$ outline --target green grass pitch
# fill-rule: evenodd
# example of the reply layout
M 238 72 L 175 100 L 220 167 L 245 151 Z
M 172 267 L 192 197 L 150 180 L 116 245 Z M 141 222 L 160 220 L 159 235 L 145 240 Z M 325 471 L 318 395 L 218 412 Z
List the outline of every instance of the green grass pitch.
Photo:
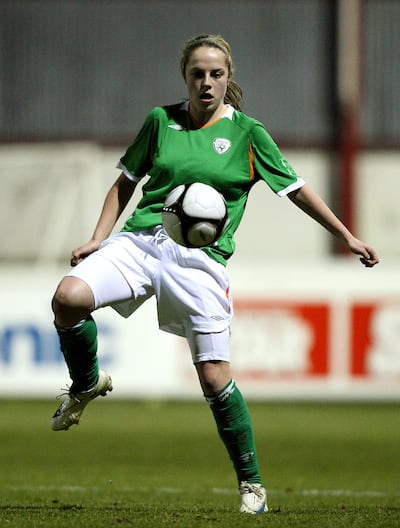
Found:
M 51 432 L 48 422 L 56 407 L 56 401 L 0 401 L 0 528 L 45 528 L 162 527 L 236 528 L 255 526 L 294 528 L 383 527 L 400 527 L 400 420 L 398 404 L 291 403 L 251 402 L 250 407 L 256 432 L 259 457 L 269 495 L 270 512 L 264 515 L 252 516 L 237 513 L 239 502 L 233 471 L 224 449 L 218 438 L 208 406 L 202 402 L 150 402 L 113 400 L 112 396 L 94 401 L 85 411 L 81 424 L 67 432 Z

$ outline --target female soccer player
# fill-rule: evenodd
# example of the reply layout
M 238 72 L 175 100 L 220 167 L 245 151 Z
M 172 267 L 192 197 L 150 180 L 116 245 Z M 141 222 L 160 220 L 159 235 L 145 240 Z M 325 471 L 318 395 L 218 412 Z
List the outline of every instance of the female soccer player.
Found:
M 249 192 L 256 182 L 262 180 L 278 195 L 285 196 L 337 237 L 370 268 L 379 262 L 376 252 L 350 233 L 323 201 L 295 172 L 284 158 L 262 124 L 240 112 L 241 89 L 232 79 L 233 70 L 230 46 L 221 36 L 202 35 L 186 42 L 181 59 L 181 70 L 188 92 L 188 100 L 184 103 L 152 109 L 141 130 L 118 164 L 122 172 L 109 191 L 92 237 L 89 241 L 72 252 L 71 263 L 74 268 L 61 280 L 52 302 L 57 332 L 72 382 L 69 392 L 51 420 L 52 430 L 64 430 L 79 422 L 83 409 L 91 400 L 112 390 L 111 376 L 98 368 L 96 324 L 90 313 L 101 307 L 110 306 L 127 318 L 149 297 L 156 295 L 160 329 L 185 337 L 188 341 L 203 393 L 211 408 L 221 438 L 232 461 L 236 473 L 241 499 L 240 511 L 253 514 L 267 511 L 266 491 L 260 475 L 252 426 L 247 406 L 230 372 L 229 342 L 230 338 L 231 304 L 226 264 L 235 249 L 233 237 L 242 217 Z M 215 187 L 226 199 L 229 216 L 228 228 L 217 243 L 205 249 L 189 249 L 178 245 L 168 238 L 161 224 L 161 209 L 167 194 L 177 185 L 199 181 Z M 141 200 L 120 233 L 110 236 L 116 222 L 132 196 L 138 181 L 149 175 Z

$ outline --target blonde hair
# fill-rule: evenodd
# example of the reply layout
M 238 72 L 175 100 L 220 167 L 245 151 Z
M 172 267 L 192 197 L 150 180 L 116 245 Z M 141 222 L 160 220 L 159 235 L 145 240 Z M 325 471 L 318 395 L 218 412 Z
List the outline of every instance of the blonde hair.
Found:
M 191 53 L 196 49 L 203 46 L 216 48 L 222 51 L 225 57 L 228 70 L 228 82 L 224 102 L 231 104 L 236 109 L 240 111 L 241 109 L 242 91 L 238 83 L 233 80 L 232 78 L 234 71 L 231 49 L 229 45 L 221 35 L 212 35 L 204 34 L 193 38 L 187 41 L 183 49 L 180 64 L 181 73 L 185 79 L 185 76 L 187 63 L 188 63 Z

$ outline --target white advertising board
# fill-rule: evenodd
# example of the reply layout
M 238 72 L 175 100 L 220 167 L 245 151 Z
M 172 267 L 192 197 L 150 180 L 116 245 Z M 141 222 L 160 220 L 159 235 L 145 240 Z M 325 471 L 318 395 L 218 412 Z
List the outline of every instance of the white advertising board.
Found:
M 235 301 L 235 315 L 232 327 L 232 374 L 248 398 L 293 399 L 309 398 L 326 399 L 337 398 L 400 399 L 400 288 L 396 284 L 397 268 L 364 270 L 353 259 L 351 263 L 288 267 L 277 264 L 249 269 L 232 267 L 231 278 Z M 0 283 L 0 397 L 54 397 L 69 380 L 52 321 L 50 299 L 62 273 L 57 270 L 34 270 L 26 268 L 18 270 L 2 269 Z M 95 313 L 99 334 L 99 360 L 101 365 L 111 373 L 114 383 L 113 397 L 164 398 L 185 398 L 202 397 L 185 340 L 159 331 L 156 318 L 155 300 L 150 300 L 126 321 L 108 307 Z

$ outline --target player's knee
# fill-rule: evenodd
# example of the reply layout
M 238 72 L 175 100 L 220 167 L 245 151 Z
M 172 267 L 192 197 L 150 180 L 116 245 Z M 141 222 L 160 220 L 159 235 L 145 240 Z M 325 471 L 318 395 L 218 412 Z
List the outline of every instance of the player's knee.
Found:
M 52 299 L 52 308 L 56 317 L 65 313 L 72 311 L 82 312 L 82 314 L 89 313 L 93 310 L 94 306 L 93 296 L 91 291 L 85 283 L 79 279 L 76 279 L 72 277 L 67 277 L 61 281 Z
M 196 364 L 196 367 L 204 394 L 207 396 L 213 396 L 217 394 L 228 384 L 231 379 L 230 366 L 228 362 L 222 361 L 209 361 L 207 362 L 203 362 Z

